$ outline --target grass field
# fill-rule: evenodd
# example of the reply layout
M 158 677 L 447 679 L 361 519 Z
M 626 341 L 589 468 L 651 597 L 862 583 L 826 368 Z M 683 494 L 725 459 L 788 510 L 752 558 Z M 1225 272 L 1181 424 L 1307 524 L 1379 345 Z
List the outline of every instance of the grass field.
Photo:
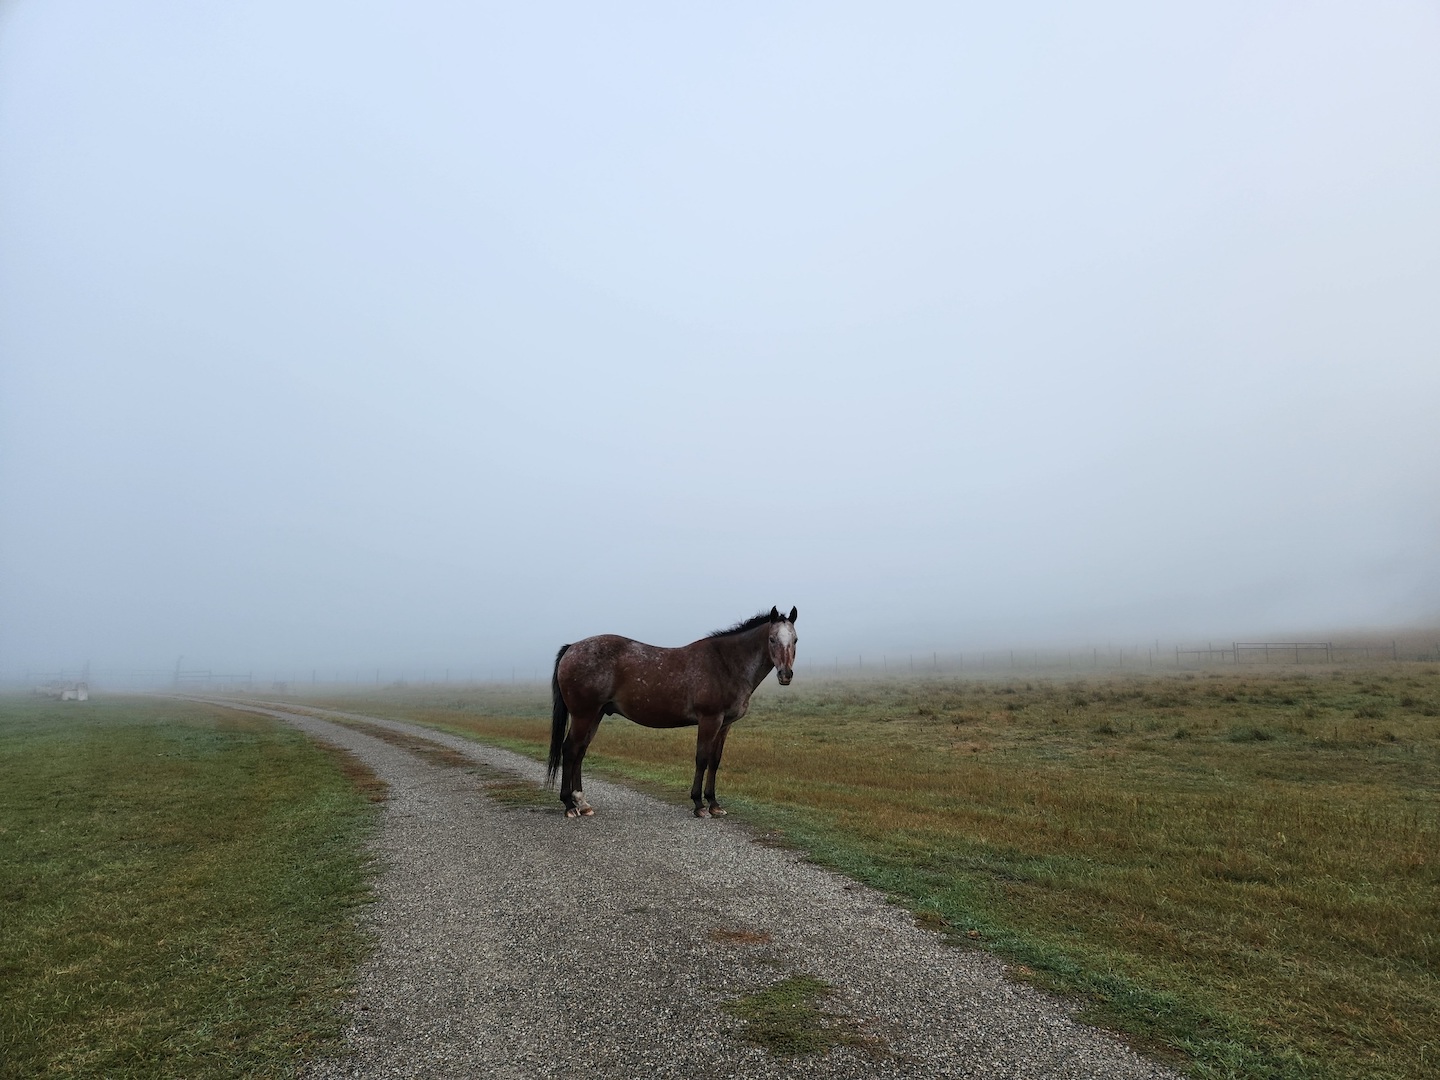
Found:
M 308 1056 L 332 1046 L 341 1026 L 338 1007 L 365 946 L 353 917 L 367 896 L 364 839 L 373 822 L 378 783 L 349 757 L 320 750 L 297 733 L 270 721 L 207 706 L 151 699 L 98 697 L 84 704 L 0 698 L 0 1077 L 270 1077 L 292 1075 Z
M 1417 663 L 1315 670 L 1265 669 L 1139 677 L 851 682 L 764 688 L 730 739 L 719 785 L 722 801 L 816 858 L 890 892 L 964 947 L 978 942 L 1010 959 L 1018 977 L 1083 997 L 1090 1015 L 1203 1077 L 1420 1078 L 1440 1073 L 1440 665 Z M 331 703 L 415 720 L 539 753 L 548 735 L 548 687 L 394 690 Z M 693 730 L 652 731 L 615 718 L 605 723 L 586 761 L 613 772 L 658 783 L 684 806 L 693 762 Z

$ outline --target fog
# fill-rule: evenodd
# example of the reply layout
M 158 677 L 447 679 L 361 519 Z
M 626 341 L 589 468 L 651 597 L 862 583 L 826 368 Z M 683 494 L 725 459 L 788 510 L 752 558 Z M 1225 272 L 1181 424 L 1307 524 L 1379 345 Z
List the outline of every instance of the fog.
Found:
M 457 676 L 546 669 L 559 643 L 605 631 L 676 645 L 772 605 L 799 605 L 800 657 L 1015 646 L 1149 642 L 1436 623 L 1440 605 L 1440 22 L 1435 4 L 1020 5 L 260 3 L 217 5 L 20 0 L 0 7 L 0 678 L 92 666 L 110 674 L 187 666 L 263 671 L 451 669 Z

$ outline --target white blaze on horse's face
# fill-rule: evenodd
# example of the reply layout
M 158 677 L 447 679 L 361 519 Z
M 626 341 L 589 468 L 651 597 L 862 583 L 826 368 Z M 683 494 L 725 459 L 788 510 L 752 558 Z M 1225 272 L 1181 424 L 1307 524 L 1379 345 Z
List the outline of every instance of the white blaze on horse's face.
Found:
M 769 650 L 771 662 L 776 669 L 778 682 L 782 685 L 788 685 L 793 677 L 793 668 L 797 638 L 793 624 L 788 621 L 780 621 L 771 624 L 769 639 Z

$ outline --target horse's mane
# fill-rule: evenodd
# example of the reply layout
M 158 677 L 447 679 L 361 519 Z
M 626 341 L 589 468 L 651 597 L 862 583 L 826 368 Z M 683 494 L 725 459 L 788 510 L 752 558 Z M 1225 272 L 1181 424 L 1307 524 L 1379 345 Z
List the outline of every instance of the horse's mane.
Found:
M 770 621 L 770 613 L 766 611 L 757 614 L 728 628 L 714 631 L 707 635 L 710 638 L 715 638 L 733 635 L 747 631 Z

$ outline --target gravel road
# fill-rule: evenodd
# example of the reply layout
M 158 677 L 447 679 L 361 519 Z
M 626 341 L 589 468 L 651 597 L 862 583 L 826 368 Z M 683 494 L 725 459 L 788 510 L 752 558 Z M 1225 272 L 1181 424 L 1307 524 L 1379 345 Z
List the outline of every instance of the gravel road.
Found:
M 346 1037 L 348 1055 L 316 1066 L 315 1079 L 427 1077 L 773 1078 L 792 1077 L 1158 1078 L 1176 1075 L 1141 1058 L 1109 1034 L 1076 1021 L 1066 1004 L 1006 978 L 1004 964 L 984 952 L 948 945 L 878 893 L 757 840 L 734 819 L 697 820 L 685 810 L 587 775 L 587 794 L 598 811 L 592 819 L 566 820 L 557 801 L 542 808 L 510 805 L 485 794 L 484 779 L 497 767 L 539 782 L 544 767 L 521 756 L 401 722 L 334 714 L 447 746 L 475 765 L 444 764 L 351 727 L 273 705 L 263 710 L 360 758 L 391 786 L 375 848 L 381 862 L 374 903 L 364 917 L 378 947 L 361 970 Z M 813 975 L 837 989 L 823 1006 L 852 1038 L 818 1056 L 783 1058 L 742 1039 L 742 1023 L 720 1006 L 794 975 Z

